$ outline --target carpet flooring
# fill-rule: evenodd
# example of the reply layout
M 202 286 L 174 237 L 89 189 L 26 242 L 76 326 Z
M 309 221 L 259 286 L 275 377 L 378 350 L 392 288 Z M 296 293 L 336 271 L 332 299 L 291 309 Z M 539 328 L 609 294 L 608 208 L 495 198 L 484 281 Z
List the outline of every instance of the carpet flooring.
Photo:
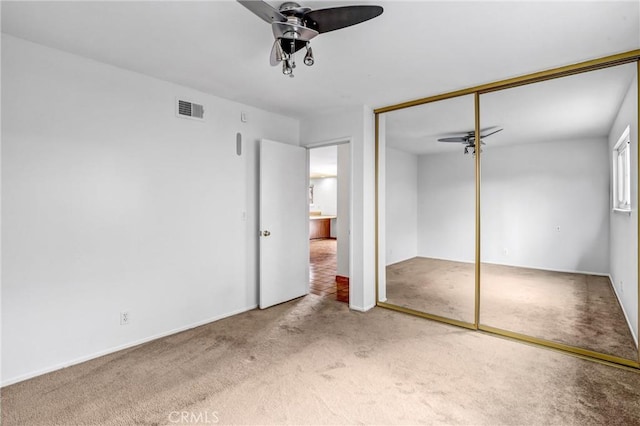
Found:
M 638 360 L 638 351 L 622 310 L 607 277 L 573 273 L 564 273 L 490 264 L 483 264 L 481 270 L 480 324 L 634 360 Z M 429 313 L 473 323 L 475 283 L 474 264 L 426 258 L 413 258 L 387 267 L 387 302 Z
M 363 313 L 349 311 L 347 305 L 325 297 L 311 295 L 263 311 L 254 310 L 10 386 L 2 389 L 2 425 L 145 425 L 200 424 L 350 424 L 579 425 L 640 425 L 640 374 L 576 358 L 568 355 L 379 308 Z

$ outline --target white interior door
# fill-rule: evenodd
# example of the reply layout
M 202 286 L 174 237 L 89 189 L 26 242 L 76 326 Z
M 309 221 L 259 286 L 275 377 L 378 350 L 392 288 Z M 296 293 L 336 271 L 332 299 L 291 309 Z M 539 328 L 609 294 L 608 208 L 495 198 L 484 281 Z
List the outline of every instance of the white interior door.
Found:
M 307 294 L 309 290 L 309 233 L 307 187 L 307 152 L 305 148 L 267 140 L 261 140 L 260 159 L 260 263 L 259 306 L 263 309 Z

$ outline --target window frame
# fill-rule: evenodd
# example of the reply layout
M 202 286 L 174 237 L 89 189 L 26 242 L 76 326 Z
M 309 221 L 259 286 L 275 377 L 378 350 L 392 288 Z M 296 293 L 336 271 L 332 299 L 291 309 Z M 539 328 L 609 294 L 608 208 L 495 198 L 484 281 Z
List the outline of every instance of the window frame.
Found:
M 613 148 L 612 153 L 613 166 L 612 169 L 612 209 L 614 212 L 631 213 L 631 157 L 630 134 L 630 127 L 628 124 Z

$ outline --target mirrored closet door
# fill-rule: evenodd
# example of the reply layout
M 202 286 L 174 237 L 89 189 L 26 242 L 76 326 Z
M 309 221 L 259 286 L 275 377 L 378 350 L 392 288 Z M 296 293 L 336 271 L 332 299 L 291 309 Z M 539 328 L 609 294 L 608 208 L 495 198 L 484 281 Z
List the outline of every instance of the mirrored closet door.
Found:
M 378 190 L 379 199 L 378 282 L 378 300 L 407 311 L 424 313 L 437 318 L 446 318 L 467 326 L 473 326 L 475 315 L 475 195 L 474 95 L 467 95 L 440 100 L 384 113 L 378 115 Z
M 481 196 L 481 259 L 480 328 L 522 338 L 582 349 L 584 354 L 601 353 L 616 358 L 638 361 L 638 187 L 638 68 L 635 62 L 487 93 L 480 95 L 481 128 L 491 131 L 501 130 L 485 138 L 482 155 Z

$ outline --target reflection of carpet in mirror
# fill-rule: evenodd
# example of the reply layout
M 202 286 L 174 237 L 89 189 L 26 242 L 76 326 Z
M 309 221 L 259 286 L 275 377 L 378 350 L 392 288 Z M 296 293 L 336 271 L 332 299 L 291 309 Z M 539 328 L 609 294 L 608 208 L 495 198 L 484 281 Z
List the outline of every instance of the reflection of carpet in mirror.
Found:
M 573 273 L 564 273 L 500 265 L 482 264 L 480 320 L 481 324 L 630 359 L 637 359 L 637 349 L 622 310 L 607 277 Z M 474 264 L 425 258 L 415 258 L 387 266 L 387 302 L 429 313 L 473 323 L 474 301 Z
M 471 323 L 474 323 L 475 283 L 475 271 L 473 263 L 454 262 L 428 258 L 415 257 L 386 267 L 387 291 L 387 302 L 397 305 L 428 313 Z

